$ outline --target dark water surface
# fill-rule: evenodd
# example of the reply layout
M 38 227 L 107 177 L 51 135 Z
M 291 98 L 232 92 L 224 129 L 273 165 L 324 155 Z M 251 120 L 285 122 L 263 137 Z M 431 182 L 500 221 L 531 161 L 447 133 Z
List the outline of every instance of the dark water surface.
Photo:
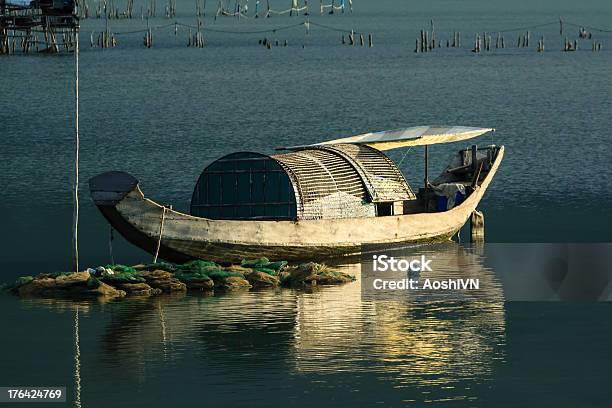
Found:
M 107 226 L 88 198 L 86 179 L 106 170 L 126 170 L 140 178 L 145 195 L 185 210 L 200 171 L 216 157 L 238 150 L 270 152 L 275 146 L 306 143 L 370 131 L 425 124 L 454 124 L 495 127 L 498 131 L 480 142 L 506 145 L 505 160 L 481 205 L 486 217 L 486 237 L 489 242 L 609 242 L 612 187 L 609 120 L 612 95 L 612 33 L 593 31 L 604 50 L 592 54 L 590 41 L 582 41 L 578 53 L 560 53 L 565 36 L 576 38 L 577 27 L 567 25 L 561 37 L 558 24 L 531 30 L 531 49 L 515 49 L 518 32 L 504 33 L 509 48 L 478 56 L 469 52 L 475 33 L 556 22 L 561 14 L 566 21 L 610 29 L 610 1 L 438 1 L 422 2 L 355 0 L 355 14 L 340 16 L 311 16 L 313 22 L 374 34 L 375 48 L 341 47 L 340 33 L 312 25 L 309 37 L 302 27 L 270 34 L 208 34 L 206 49 L 186 48 L 187 32 L 157 31 L 154 49 L 143 49 L 141 34 L 119 36 L 120 48 L 107 50 L 89 48 L 89 33 L 103 29 L 103 20 L 84 20 L 81 38 L 81 264 L 91 266 L 108 263 Z M 79 306 L 82 406 L 167 406 L 187 396 L 192 402 L 249 406 L 292 405 L 419 405 L 427 401 L 456 406 L 607 406 L 607 370 L 611 364 L 609 303 L 520 303 L 504 301 L 503 293 L 492 291 L 486 302 L 443 303 L 364 301 L 357 282 L 338 288 L 327 288 L 311 293 L 287 290 L 208 297 L 160 298 Z M 73 147 L 72 56 L 19 55 L 0 58 L 0 211 L 0 270 L 2 282 L 20 275 L 70 268 L 71 179 Z M 74 303 L 0 298 L 1 340 L 0 385 L 66 385 L 74 391 Z M 414 39 L 433 17 L 443 43 L 452 31 L 461 31 L 464 50 L 442 48 L 430 54 L 414 54 Z M 204 23 L 225 30 L 254 30 L 297 23 L 303 18 L 276 17 L 238 22 L 228 18 Z M 422 150 L 390 152 L 415 188 L 422 178 Z M 115 242 L 116 260 L 130 265 L 150 258 L 118 238 Z M 431 173 L 437 173 L 460 144 L 432 149 Z M 178 0 L 178 19 L 194 25 L 193 2 Z M 265 35 L 290 45 L 266 51 L 256 43 Z M 139 22 L 111 21 L 115 33 L 145 26 Z M 536 54 L 534 43 L 544 34 L 547 53 Z M 273 8 L 285 8 L 287 2 L 273 0 Z M 160 17 L 151 24 L 168 24 Z
M 609 342 L 611 303 L 531 302 L 504 302 L 504 292 L 493 271 L 483 265 L 481 257 L 447 258 L 448 266 L 436 269 L 439 276 L 477 275 L 481 281 L 480 298 L 468 300 L 392 300 L 361 297 L 360 280 L 343 286 L 304 291 L 285 289 L 211 296 L 199 295 L 165 296 L 100 303 L 0 298 L 4 327 L 1 383 L 6 384 L 50 384 L 68 387 L 70 400 L 75 401 L 78 378 L 80 403 L 85 407 L 179 406 L 189 403 L 216 406 L 420 406 L 427 402 L 440 406 L 583 406 L 608 407 L 608 375 L 611 353 Z M 343 269 L 359 277 L 359 265 L 346 265 Z

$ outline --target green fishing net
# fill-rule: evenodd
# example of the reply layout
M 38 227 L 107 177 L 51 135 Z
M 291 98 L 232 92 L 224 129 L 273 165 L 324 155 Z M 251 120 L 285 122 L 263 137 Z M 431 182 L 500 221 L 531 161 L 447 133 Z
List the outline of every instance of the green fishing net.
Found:
M 217 279 L 221 279 L 233 276 L 243 277 L 243 276 L 240 272 L 228 271 L 224 269 L 219 265 L 213 262 L 198 260 L 193 261 L 180 265 L 176 265 L 175 277 L 183 282 L 198 280 Z
M 287 261 L 282 261 L 270 262 L 268 258 L 262 256 L 261 258 L 249 260 L 244 260 L 240 263 L 242 267 L 250 268 L 254 270 L 272 275 L 276 275 L 279 271 L 287 265 Z

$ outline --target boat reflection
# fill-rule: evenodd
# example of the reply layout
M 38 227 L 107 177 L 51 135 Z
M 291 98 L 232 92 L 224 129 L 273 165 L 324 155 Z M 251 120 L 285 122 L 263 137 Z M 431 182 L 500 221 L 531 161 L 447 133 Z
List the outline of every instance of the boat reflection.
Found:
M 315 293 L 305 293 L 298 297 L 295 333 L 295 369 L 302 372 L 373 371 L 394 376 L 397 381 L 427 386 L 445 383 L 467 378 L 485 377 L 490 373 L 493 361 L 502 358 L 505 326 L 503 291 L 493 272 L 484 267 L 478 249 L 462 247 L 456 244 L 445 244 L 432 247 L 413 248 L 409 252 L 416 257 L 423 254 L 435 260 L 433 272 L 422 272 L 418 279 L 479 278 L 481 289 L 471 296 L 458 296 L 454 293 L 419 295 L 410 292 L 391 296 L 363 295 L 360 279 L 357 284 L 320 290 Z M 344 265 L 345 270 L 360 276 L 360 264 Z
M 80 306 L 80 316 L 89 315 L 81 330 L 82 336 L 92 336 L 97 345 L 88 345 L 83 357 L 96 373 L 99 382 L 128 380 L 144 383 L 156 368 L 180 364 L 193 369 L 200 378 L 209 376 L 219 382 L 235 383 L 236 375 L 252 378 L 272 370 L 283 375 L 324 375 L 344 372 L 373 374 L 378 378 L 389 379 L 400 386 L 431 386 L 448 385 L 467 379 L 483 380 L 488 377 L 496 360 L 503 359 L 503 350 L 505 325 L 503 292 L 492 271 L 483 266 L 481 256 L 474 250 L 453 244 L 437 247 L 424 247 L 423 251 L 436 258 L 436 268 L 422 277 L 438 278 L 461 277 L 479 277 L 482 295 L 463 299 L 438 297 L 430 299 L 410 296 L 380 299 L 362 296 L 359 263 L 336 266 L 357 276 L 358 281 L 337 287 L 321 287 L 308 290 L 281 289 L 233 293 L 219 296 L 191 295 L 129 299 L 103 304 L 91 303 Z M 66 301 L 28 301 L 33 304 L 60 309 L 69 307 Z

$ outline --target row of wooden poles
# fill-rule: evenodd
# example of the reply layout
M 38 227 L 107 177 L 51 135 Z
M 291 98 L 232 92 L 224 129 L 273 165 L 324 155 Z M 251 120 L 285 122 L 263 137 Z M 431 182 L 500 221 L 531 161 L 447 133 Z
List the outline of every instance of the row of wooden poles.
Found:
M 114 34 L 111 33 L 107 30 L 106 30 L 98 34 L 97 43 L 97 47 L 103 48 L 116 47 L 118 44 L 117 40 Z M 92 32 L 90 39 L 90 43 L 91 47 L 94 47 L 94 37 Z
M 355 46 L 356 44 L 356 34 L 353 29 L 346 37 L 343 33 L 341 38 L 341 42 L 344 46 L 345 45 L 347 44 L 351 46 Z M 364 34 L 359 34 L 359 45 L 363 47 L 364 45 L 365 47 L 365 39 Z M 374 44 L 373 41 L 373 37 L 371 33 L 369 33 L 368 36 L 368 47 L 372 48 Z
M 429 52 L 436 48 L 441 48 L 441 42 L 437 40 L 435 31 L 432 23 L 432 27 L 431 31 L 424 30 L 420 30 L 420 35 L 416 40 L 415 53 L 423 52 L 421 53 Z M 459 32 L 454 32 L 452 38 L 453 36 L 452 44 L 449 38 L 446 43 L 446 47 L 460 47 L 460 43 L 461 35 Z
M 42 31 L 34 31 L 30 29 L 24 31 L 12 30 L 5 27 L 0 28 L 0 54 L 14 54 L 18 47 L 24 53 L 37 52 L 44 51 L 50 53 L 58 53 L 61 49 L 70 50 L 74 49 L 75 43 L 75 30 L 71 28 L 64 29 L 60 29 L 59 34 L 57 30 L 51 27 L 43 27 Z M 41 41 L 38 34 L 42 34 L 42 41 Z M 39 47 L 44 44 L 44 48 Z
M 474 45 L 471 52 L 479 53 L 483 51 L 489 51 L 494 48 L 497 49 L 505 49 L 507 44 L 505 37 L 500 33 L 497 34 L 494 47 L 492 35 L 485 33 L 475 35 Z M 415 53 L 420 53 L 430 52 L 437 48 L 442 48 L 442 41 L 437 40 L 435 31 L 420 30 L 420 35 L 416 40 Z M 519 33 L 517 41 L 517 48 L 530 48 L 531 33 L 527 31 L 524 33 Z M 461 48 L 461 32 L 452 32 L 452 38 L 446 39 L 446 48 Z M 566 37 L 563 51 L 576 51 L 578 48 L 578 40 L 571 42 Z M 544 52 L 545 48 L 545 40 L 543 35 L 536 44 L 536 52 Z M 602 47 L 602 42 L 593 41 L 592 46 L 592 51 L 601 51 Z
M 204 37 L 202 30 L 202 21 L 198 15 L 197 29 L 195 33 L 196 34 L 192 34 L 192 28 L 189 29 L 189 38 L 187 47 L 203 48 L 205 44 Z M 178 28 L 175 23 L 175 36 L 178 35 Z
M 94 34 L 92 33 L 90 37 L 90 46 L 93 47 L 97 45 L 98 47 L 103 48 L 116 47 L 118 44 L 115 34 L 111 33 L 107 28 L 106 30 L 98 34 L 97 42 L 94 41 Z M 187 46 L 190 47 L 203 48 L 205 44 L 204 37 L 201 27 L 202 27 L 201 21 L 198 21 L 198 28 L 194 35 L 191 27 L 189 30 L 189 34 Z M 153 30 L 148 24 L 143 39 L 143 45 L 147 48 L 153 48 Z M 177 25 L 175 25 L 175 35 L 178 35 Z
M 102 0 L 104 1 L 99 1 L 95 10 L 95 18 L 118 19 L 132 19 L 134 15 L 134 0 L 127 0 L 125 9 L 121 11 L 114 0 Z M 141 5 L 140 12 L 141 19 L 148 17 L 156 17 L 157 13 L 155 0 L 149 0 L 149 4 L 146 10 Z M 167 0 L 167 4 L 165 6 L 165 18 L 174 18 L 176 15 L 176 0 Z M 86 1 L 80 8 L 79 18 L 86 19 L 91 17 L 89 6 Z M 196 8 L 200 9 L 200 0 L 196 0 Z
M 119 19 L 132 19 L 134 14 L 134 0 L 128 0 L 125 9 L 121 10 L 117 5 L 115 0 L 100 0 L 95 8 L 95 18 Z M 148 5 L 146 9 L 142 5 L 140 9 L 140 15 L 141 19 L 148 17 L 157 17 L 156 0 L 148 0 Z M 167 0 L 164 13 L 166 18 L 174 18 L 176 15 L 176 0 Z M 91 14 L 89 6 L 86 0 L 85 0 L 80 8 L 79 17 L 85 19 L 90 18 Z M 199 17 L 205 15 L 205 8 L 206 0 L 195 0 L 196 4 L 196 15 Z M 334 14 L 335 5 L 332 0 L 332 4 L 326 5 L 321 4 L 321 13 L 323 16 L 325 9 L 330 8 L 329 14 Z M 299 15 L 300 6 L 299 8 L 296 2 L 292 2 L 290 15 Z M 215 15 L 221 15 L 226 11 L 220 1 Z M 267 12 L 264 17 L 270 17 L 271 9 L 267 0 Z M 352 2 L 349 0 L 349 11 L 352 12 Z M 230 15 L 236 15 L 236 12 L 231 12 Z M 255 18 L 260 16 L 256 13 Z
M 106 30 L 98 34 L 97 41 L 94 41 L 94 34 L 92 33 L 90 39 L 90 46 L 93 47 L 97 46 L 103 48 L 116 47 L 118 43 L 115 35 L 109 31 L 107 26 Z M 202 20 L 198 17 L 197 29 L 194 34 L 192 27 L 189 30 L 189 34 L 187 46 L 190 47 L 203 48 L 205 44 L 203 30 L 203 25 Z M 354 46 L 358 43 L 362 47 L 366 45 L 366 40 L 364 34 L 359 34 L 358 39 L 354 29 L 350 33 L 342 35 L 341 40 L 342 44 L 346 44 Z M 152 48 L 153 44 L 153 29 L 151 28 L 147 18 L 147 26 L 143 40 L 143 43 L 146 48 Z M 277 40 L 274 42 L 266 38 L 259 40 L 259 44 L 269 49 L 274 45 L 280 46 L 280 42 Z M 373 36 L 370 32 L 367 36 L 367 43 L 368 47 L 374 47 Z M 174 35 L 178 35 L 178 24 L 175 23 Z M 284 47 L 288 46 L 287 40 L 284 40 Z
M 277 47 L 282 46 L 279 40 L 272 41 L 266 38 L 265 37 L 262 41 L 261 39 L 257 42 L 265 48 L 270 49 L 274 46 L 273 45 Z M 288 42 L 285 38 L 283 45 L 284 47 L 288 47 Z
M 565 37 L 564 47 L 563 51 L 569 52 L 578 50 L 578 42 L 577 40 L 571 41 L 566 38 Z M 591 50 L 595 52 L 601 51 L 602 49 L 602 43 L 597 41 L 592 41 Z

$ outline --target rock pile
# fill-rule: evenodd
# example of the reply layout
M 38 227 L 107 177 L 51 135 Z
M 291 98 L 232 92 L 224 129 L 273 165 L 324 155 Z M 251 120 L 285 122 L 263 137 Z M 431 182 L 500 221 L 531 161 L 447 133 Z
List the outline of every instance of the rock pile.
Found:
M 109 285 L 92 276 L 89 272 L 75 272 L 64 274 L 41 274 L 35 277 L 26 277 L 22 278 L 16 283 L 12 289 L 21 296 L 42 297 L 98 297 L 102 296 L 107 297 L 122 297 L 126 295 L 126 292 Z
M 275 288 L 281 286 L 294 288 L 317 285 L 333 285 L 346 283 L 356 280 L 352 276 L 329 268 L 324 265 L 311 262 L 295 266 L 288 266 L 286 261 L 270 262 L 266 257 L 253 260 L 244 260 L 241 264 L 223 267 L 216 263 L 198 260 L 189 262 L 181 265 L 162 262 L 148 265 L 141 264 L 130 267 L 123 265 L 109 265 L 81 272 L 46 274 L 22 277 L 7 288 L 10 292 L 23 296 L 80 298 L 78 297 L 101 297 L 117 298 L 127 296 L 148 296 L 166 293 L 193 291 L 218 292 L 241 290 Z

